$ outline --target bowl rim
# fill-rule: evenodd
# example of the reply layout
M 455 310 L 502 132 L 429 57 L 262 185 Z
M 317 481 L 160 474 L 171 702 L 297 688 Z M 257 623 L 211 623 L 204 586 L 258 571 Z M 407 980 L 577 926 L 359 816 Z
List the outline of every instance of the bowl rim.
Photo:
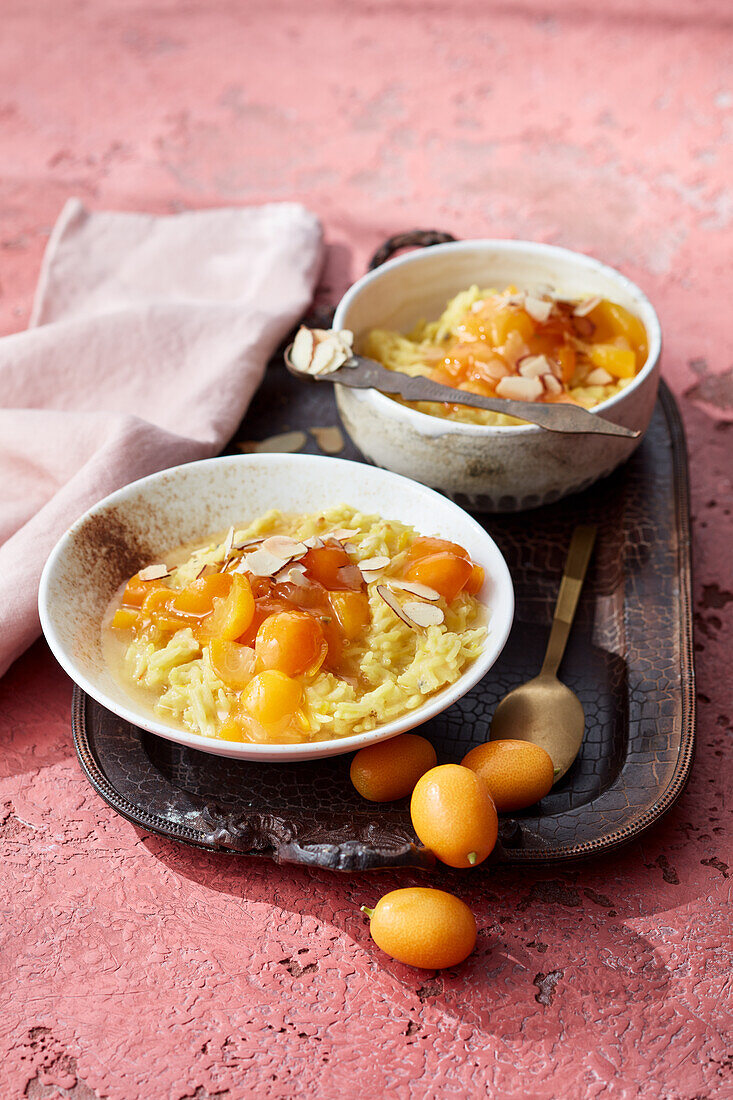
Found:
M 520 239 L 472 238 L 434 245 L 396 257 L 360 277 L 342 296 L 334 312 L 333 328 L 343 328 L 343 316 L 367 286 L 392 270 L 424 262 L 437 253 L 471 251 L 482 248 L 506 254 L 534 252 L 538 255 L 552 256 L 575 262 L 579 268 L 601 273 L 615 280 L 639 301 L 649 342 L 647 359 L 630 384 L 621 391 L 589 410 L 594 413 L 604 413 L 624 401 L 654 370 L 660 359 L 662 343 L 661 324 L 652 303 L 638 285 L 615 268 L 589 255 L 560 246 Z M 433 416 L 397 402 L 379 391 L 370 389 L 349 391 L 355 400 L 373 405 L 377 411 L 392 419 L 403 420 L 413 426 L 420 434 L 437 435 L 451 434 L 473 436 L 536 435 L 544 431 L 538 425 L 490 425 L 474 424 Z
M 296 761 L 345 754 L 419 727 L 463 697 L 491 668 L 503 650 L 513 624 L 515 607 L 513 583 L 505 558 L 495 541 L 476 519 L 449 498 L 419 482 L 376 466 L 328 456 L 272 453 L 222 456 L 177 465 L 136 480 L 104 497 L 84 512 L 59 539 L 46 560 L 39 584 L 38 607 L 43 634 L 56 660 L 75 683 L 104 707 L 134 726 L 185 746 L 231 758 L 267 761 Z M 372 730 L 340 738 L 295 744 L 245 743 L 220 741 L 166 724 L 152 716 L 143 716 L 112 699 L 85 674 L 59 636 L 54 622 L 52 590 L 55 573 L 77 534 L 91 519 L 115 505 L 124 503 L 149 487 L 196 468 L 241 465 L 287 466 L 294 462 L 307 466 L 319 465 L 342 466 L 343 473 L 357 465 L 379 481 L 392 483 L 402 491 L 426 500 L 438 497 L 443 505 L 459 513 L 487 547 L 492 562 L 486 572 L 500 595 L 482 651 L 455 682 L 427 699 L 422 706 Z

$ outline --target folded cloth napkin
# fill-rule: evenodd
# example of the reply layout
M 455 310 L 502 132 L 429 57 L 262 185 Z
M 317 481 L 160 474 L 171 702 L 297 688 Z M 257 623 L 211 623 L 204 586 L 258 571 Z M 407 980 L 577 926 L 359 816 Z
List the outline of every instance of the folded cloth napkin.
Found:
M 44 259 L 29 330 L 0 339 L 0 675 L 40 632 L 36 603 L 40 573 L 50 550 L 69 524 L 104 495 L 140 477 L 175 464 L 214 455 L 232 435 L 260 381 L 268 358 L 309 304 L 321 266 L 322 242 L 319 221 L 302 206 L 287 203 L 251 208 L 198 211 L 166 216 L 120 213 L 90 213 L 76 200 L 69 200 L 53 230 Z

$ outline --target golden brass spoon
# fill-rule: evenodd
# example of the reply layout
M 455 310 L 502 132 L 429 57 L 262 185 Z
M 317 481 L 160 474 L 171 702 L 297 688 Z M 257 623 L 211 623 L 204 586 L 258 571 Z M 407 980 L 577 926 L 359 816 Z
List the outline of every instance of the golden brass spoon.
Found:
M 545 749 L 552 759 L 555 769 L 555 781 L 562 777 L 574 762 L 583 740 L 585 725 L 583 708 L 575 693 L 558 680 L 556 674 L 563 656 L 596 536 L 596 526 L 577 526 L 573 533 L 563 573 L 544 661 L 539 675 L 508 693 L 499 703 L 493 716 L 490 732 L 491 740 L 517 739 L 534 743 Z

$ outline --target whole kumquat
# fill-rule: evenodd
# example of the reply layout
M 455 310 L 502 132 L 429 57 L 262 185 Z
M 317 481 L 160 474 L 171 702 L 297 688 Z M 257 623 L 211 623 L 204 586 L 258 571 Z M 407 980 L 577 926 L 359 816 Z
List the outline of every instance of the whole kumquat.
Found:
M 488 742 L 474 747 L 464 758 L 461 764 L 484 779 L 498 811 L 503 812 L 517 811 L 532 805 L 549 793 L 554 781 L 554 766 L 551 758 L 545 750 L 536 744 L 519 740 L 509 739 Z
M 407 733 L 365 748 L 356 753 L 351 763 L 350 774 L 352 783 L 361 796 L 372 802 L 388 802 L 408 796 L 421 776 L 437 764 L 436 752 L 432 744 L 423 737 Z
M 379 948 L 398 961 L 420 968 L 436 969 L 454 966 L 463 961 L 474 949 L 477 933 L 475 920 L 469 908 L 458 898 L 442 890 L 418 887 L 399 889 L 384 895 L 373 909 L 362 905 L 361 910 L 370 918 L 370 934 Z
M 419 779 L 413 791 L 410 808 L 413 827 L 422 843 L 433 851 L 440 861 L 456 868 L 466 868 L 481 863 L 493 851 L 498 835 L 498 821 L 497 812 L 486 784 L 483 779 L 470 769 L 456 764 L 437 765 Z

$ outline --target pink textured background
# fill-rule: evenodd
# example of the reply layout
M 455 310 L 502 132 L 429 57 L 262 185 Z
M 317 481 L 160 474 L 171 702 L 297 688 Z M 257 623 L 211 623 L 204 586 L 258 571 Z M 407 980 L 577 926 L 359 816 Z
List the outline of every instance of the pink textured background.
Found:
M 385 235 L 412 226 L 445 228 L 459 235 L 525 236 L 591 251 L 638 280 L 658 307 L 665 333 L 664 372 L 681 403 L 689 434 L 695 527 L 699 750 L 691 785 L 665 823 L 620 854 L 579 869 L 445 876 L 445 885 L 470 901 L 482 928 L 477 952 L 463 968 L 436 977 L 390 962 L 372 946 L 357 907 L 407 878 L 391 873 L 359 880 L 199 854 L 139 833 L 107 809 L 83 780 L 72 752 L 69 725 L 70 685 L 40 642 L 0 681 L 2 904 L 0 1097 L 136 1100 L 260 1097 L 448 1096 L 705 1098 L 731 1095 L 729 876 L 731 773 L 723 755 L 733 716 L 730 663 L 733 641 L 731 474 L 733 391 L 730 336 L 733 92 L 730 84 L 731 10 L 726 0 L 611 0 L 595 7 L 578 0 L 498 4 L 321 0 L 180 5 L 173 0 L 3 0 L 0 45 L 0 334 L 24 328 L 49 227 L 69 194 L 94 207 L 172 211 L 187 207 L 297 197 L 322 215 L 331 247 L 322 296 L 334 301 Z

